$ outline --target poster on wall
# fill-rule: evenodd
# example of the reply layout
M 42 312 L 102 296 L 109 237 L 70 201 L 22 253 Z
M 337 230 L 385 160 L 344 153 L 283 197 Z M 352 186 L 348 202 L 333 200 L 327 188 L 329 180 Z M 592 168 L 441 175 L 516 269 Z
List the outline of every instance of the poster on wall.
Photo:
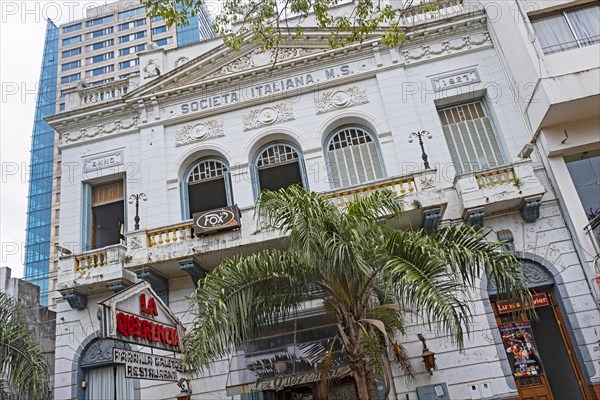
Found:
M 524 377 L 528 376 L 539 375 L 543 373 L 539 356 L 535 343 L 530 323 L 529 321 L 521 321 L 498 325 L 501 335 L 503 344 L 513 371 L 514 377 Z

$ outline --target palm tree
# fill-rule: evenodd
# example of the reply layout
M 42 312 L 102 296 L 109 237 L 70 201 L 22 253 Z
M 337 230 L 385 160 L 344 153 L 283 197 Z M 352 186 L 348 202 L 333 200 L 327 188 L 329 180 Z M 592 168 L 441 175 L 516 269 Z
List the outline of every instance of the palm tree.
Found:
M 261 330 L 285 318 L 293 318 L 295 312 L 309 297 L 321 299 L 322 310 L 333 315 L 337 326 L 337 337 L 342 343 L 347 357 L 349 370 L 356 383 L 357 397 L 361 400 L 377 398 L 376 379 L 388 357 L 395 359 L 409 376 L 414 372 L 403 347 L 395 338 L 404 331 L 404 317 L 409 313 L 416 322 L 426 324 L 443 334 L 450 335 L 461 350 L 471 319 L 470 290 L 484 273 L 496 280 L 500 292 L 515 293 L 524 298 L 528 295 L 525 282 L 512 255 L 501 250 L 502 243 L 488 241 L 484 230 L 477 231 L 465 225 L 440 229 L 430 237 L 420 231 L 393 230 L 385 221 L 401 217 L 401 202 L 390 191 L 378 191 L 358 199 L 341 209 L 322 195 L 293 186 L 276 192 L 263 191 L 256 205 L 259 220 L 288 237 L 285 250 L 270 249 L 248 256 L 239 256 L 225 261 L 201 281 L 192 301 L 202 310 L 195 318 L 193 329 L 186 338 L 186 360 L 192 369 L 203 369 L 210 361 L 224 357 L 245 341 L 260 334 Z M 329 362 L 326 351 L 323 360 L 324 370 Z
M 0 293 L 0 365 L 2 369 L 0 377 L 0 399 L 47 399 L 49 394 L 49 380 L 47 364 L 33 336 L 29 330 L 23 311 L 11 296 L 5 293 Z

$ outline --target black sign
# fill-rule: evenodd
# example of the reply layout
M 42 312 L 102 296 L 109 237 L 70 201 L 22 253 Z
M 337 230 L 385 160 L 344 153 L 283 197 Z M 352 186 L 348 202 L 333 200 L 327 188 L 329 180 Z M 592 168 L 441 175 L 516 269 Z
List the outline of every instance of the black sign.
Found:
M 240 215 L 237 205 L 225 207 L 208 211 L 201 212 L 193 214 L 194 232 L 197 235 L 204 235 L 220 231 L 236 229 L 241 228 Z

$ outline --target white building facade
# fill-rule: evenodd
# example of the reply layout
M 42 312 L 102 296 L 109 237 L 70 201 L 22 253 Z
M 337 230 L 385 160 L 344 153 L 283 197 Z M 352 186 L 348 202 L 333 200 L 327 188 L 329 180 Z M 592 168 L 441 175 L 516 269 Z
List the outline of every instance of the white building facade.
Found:
M 246 254 L 282 243 L 280 234 L 260 227 L 253 218 L 255 200 L 262 189 L 273 189 L 297 183 L 312 191 L 327 193 L 340 207 L 355 194 L 386 188 L 403 195 L 407 215 L 398 223 L 407 229 L 423 229 L 430 233 L 441 226 L 462 223 L 489 228 L 522 260 L 532 291 L 540 296 L 539 321 L 531 321 L 529 331 L 535 337 L 544 373 L 519 372 L 501 337 L 514 324 L 502 312 L 507 305 L 496 302 L 494 287 L 483 279 L 473 305 L 474 323 L 462 353 L 450 341 L 421 326 L 412 326 L 400 340 L 405 343 L 418 373 L 418 382 L 407 384 L 398 368 L 392 365 L 393 381 L 382 386 L 389 398 L 568 398 L 593 398 L 600 382 L 598 338 L 599 319 L 593 267 L 581 254 L 581 239 L 592 250 L 591 237 L 571 235 L 576 220 L 570 217 L 572 194 L 554 190 L 555 175 L 544 168 L 552 164 L 552 154 L 537 151 L 521 159 L 523 146 L 532 141 L 534 131 L 511 92 L 506 56 L 499 51 L 495 38 L 514 28 L 493 24 L 480 6 L 445 0 L 434 15 L 417 6 L 406 15 L 407 39 L 399 48 L 385 48 L 375 34 L 363 43 L 332 50 L 327 43 L 327 32 L 308 29 L 300 39 L 283 44 L 279 51 L 264 52 L 249 44 L 236 52 L 214 41 L 172 50 L 151 47 L 139 55 L 140 70 L 137 89 L 119 97 L 93 95 L 108 90 L 102 87 L 85 89 L 48 122 L 62 135 L 60 244 L 73 252 L 60 258 L 57 289 L 65 300 L 57 304 L 55 397 L 92 399 L 100 393 L 110 398 L 172 399 L 181 392 L 176 382 L 124 378 L 121 364 L 112 362 L 113 347 L 150 353 L 150 349 L 100 337 L 97 304 L 144 279 L 188 330 L 194 315 L 186 298 L 194 292 L 195 282 L 232 254 Z M 256 346 L 259 350 L 215 363 L 203 374 L 180 374 L 191 379 L 192 398 L 282 399 L 310 392 L 308 378 L 302 384 L 257 390 L 257 377 L 246 364 L 298 343 L 285 343 L 284 335 Z M 238 206 L 241 216 L 241 229 L 197 237 L 192 236 L 192 213 Z M 423 333 L 438 363 L 432 375 L 423 366 L 417 333 Z M 424 168 L 420 144 L 408 141 L 410 132 L 426 132 L 423 145 L 431 168 Z M 128 199 L 141 193 L 138 212 Z M 297 323 L 295 331 L 314 329 L 315 325 Z M 174 356 L 172 352 L 158 349 L 157 354 Z

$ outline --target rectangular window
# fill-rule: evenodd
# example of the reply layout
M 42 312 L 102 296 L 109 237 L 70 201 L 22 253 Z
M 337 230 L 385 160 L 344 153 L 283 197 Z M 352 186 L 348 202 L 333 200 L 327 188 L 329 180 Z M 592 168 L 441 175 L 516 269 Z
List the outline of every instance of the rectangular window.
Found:
M 146 24 L 146 19 L 144 18 L 126 23 L 120 24 L 119 27 L 119 31 L 125 30 L 136 27 L 142 26 Z
M 120 62 L 119 67 L 120 65 L 120 69 L 123 69 L 138 65 L 139 65 L 139 59 L 137 58 L 135 59 L 123 62 Z
M 163 17 L 160 15 L 156 15 L 158 16 L 154 16 L 151 18 L 151 22 L 153 23 L 158 22 L 163 20 Z
M 146 31 L 141 31 L 125 36 L 123 36 L 119 37 L 119 43 L 122 43 L 127 42 L 131 40 L 136 40 L 142 38 L 144 38 L 146 35 Z
M 71 45 L 69 44 L 77 43 L 81 41 L 81 36 L 79 35 L 80 36 L 76 36 L 68 38 L 63 39 L 62 44 L 64 46 Z
M 102 80 L 98 81 L 90 82 L 90 86 L 97 86 L 111 82 L 115 81 L 114 80 L 114 77 L 110 78 L 109 78 Z
M 438 111 L 443 130 L 457 174 L 489 168 L 504 164 L 505 160 L 491 122 L 488 116 L 483 103 L 481 101 L 442 109 Z
M 79 30 L 82 28 L 82 24 L 80 23 L 72 25 L 64 27 L 63 28 L 63 33 L 67 33 Z
M 87 21 L 86 23 L 86 27 L 94 26 L 99 25 L 104 23 L 108 23 L 113 21 L 114 19 L 113 15 L 110 15 L 92 20 Z
M 97 68 L 87 72 L 87 76 L 90 77 L 101 75 L 106 73 L 114 71 L 114 65 L 108 65 L 108 66 Z
M 113 27 L 110 27 L 106 28 L 98 30 L 88 33 L 86 37 L 89 39 L 91 38 L 95 38 L 103 36 L 109 34 L 113 33 Z
M 83 227 L 83 240 L 84 250 L 90 250 L 121 243 L 124 233 L 124 193 L 123 180 L 121 179 L 113 183 L 92 186 L 84 183 Z
M 86 63 L 89 64 L 105 61 L 114 58 L 114 52 L 110 52 L 102 54 L 92 57 L 86 59 Z
M 164 39 L 160 39 L 155 42 L 158 46 L 162 46 L 167 45 L 170 43 L 171 38 L 162 38 Z
M 62 71 L 67 71 L 71 69 L 77 68 L 81 66 L 81 61 L 79 60 L 71 62 L 63 64 L 62 65 Z
M 138 8 L 127 10 L 119 13 L 118 16 L 119 20 L 126 19 L 131 17 L 135 15 L 145 13 L 145 7 L 138 7 Z
M 78 74 L 74 74 L 62 77 L 61 79 L 61 83 L 64 84 L 77 81 L 80 80 L 80 73 L 76 73 Z M 62 92 L 64 96 L 64 93 L 65 91 Z
M 167 32 L 167 28 L 166 25 L 163 25 L 158 27 L 152 28 L 152 34 L 155 35 L 160 33 Z
M 578 195 L 587 217 L 591 221 L 600 215 L 600 149 L 565 157 L 565 162 L 570 175 Z
M 110 39 L 105 41 L 92 44 L 92 45 L 87 46 L 87 50 L 89 51 L 93 51 L 108 47 L 114 45 L 114 39 Z
M 81 47 L 80 47 L 65 51 L 62 52 L 62 58 L 65 58 L 81 54 Z
M 532 19 L 537 38 L 544 54 L 549 54 L 600 43 L 600 25 L 598 22 L 600 19 L 600 4 L 594 4 L 594 5 L 565 10 L 559 13 L 550 15 L 536 19 Z
M 60 111 L 64 111 L 65 109 L 65 103 L 60 103 L 59 105 L 59 109 Z

